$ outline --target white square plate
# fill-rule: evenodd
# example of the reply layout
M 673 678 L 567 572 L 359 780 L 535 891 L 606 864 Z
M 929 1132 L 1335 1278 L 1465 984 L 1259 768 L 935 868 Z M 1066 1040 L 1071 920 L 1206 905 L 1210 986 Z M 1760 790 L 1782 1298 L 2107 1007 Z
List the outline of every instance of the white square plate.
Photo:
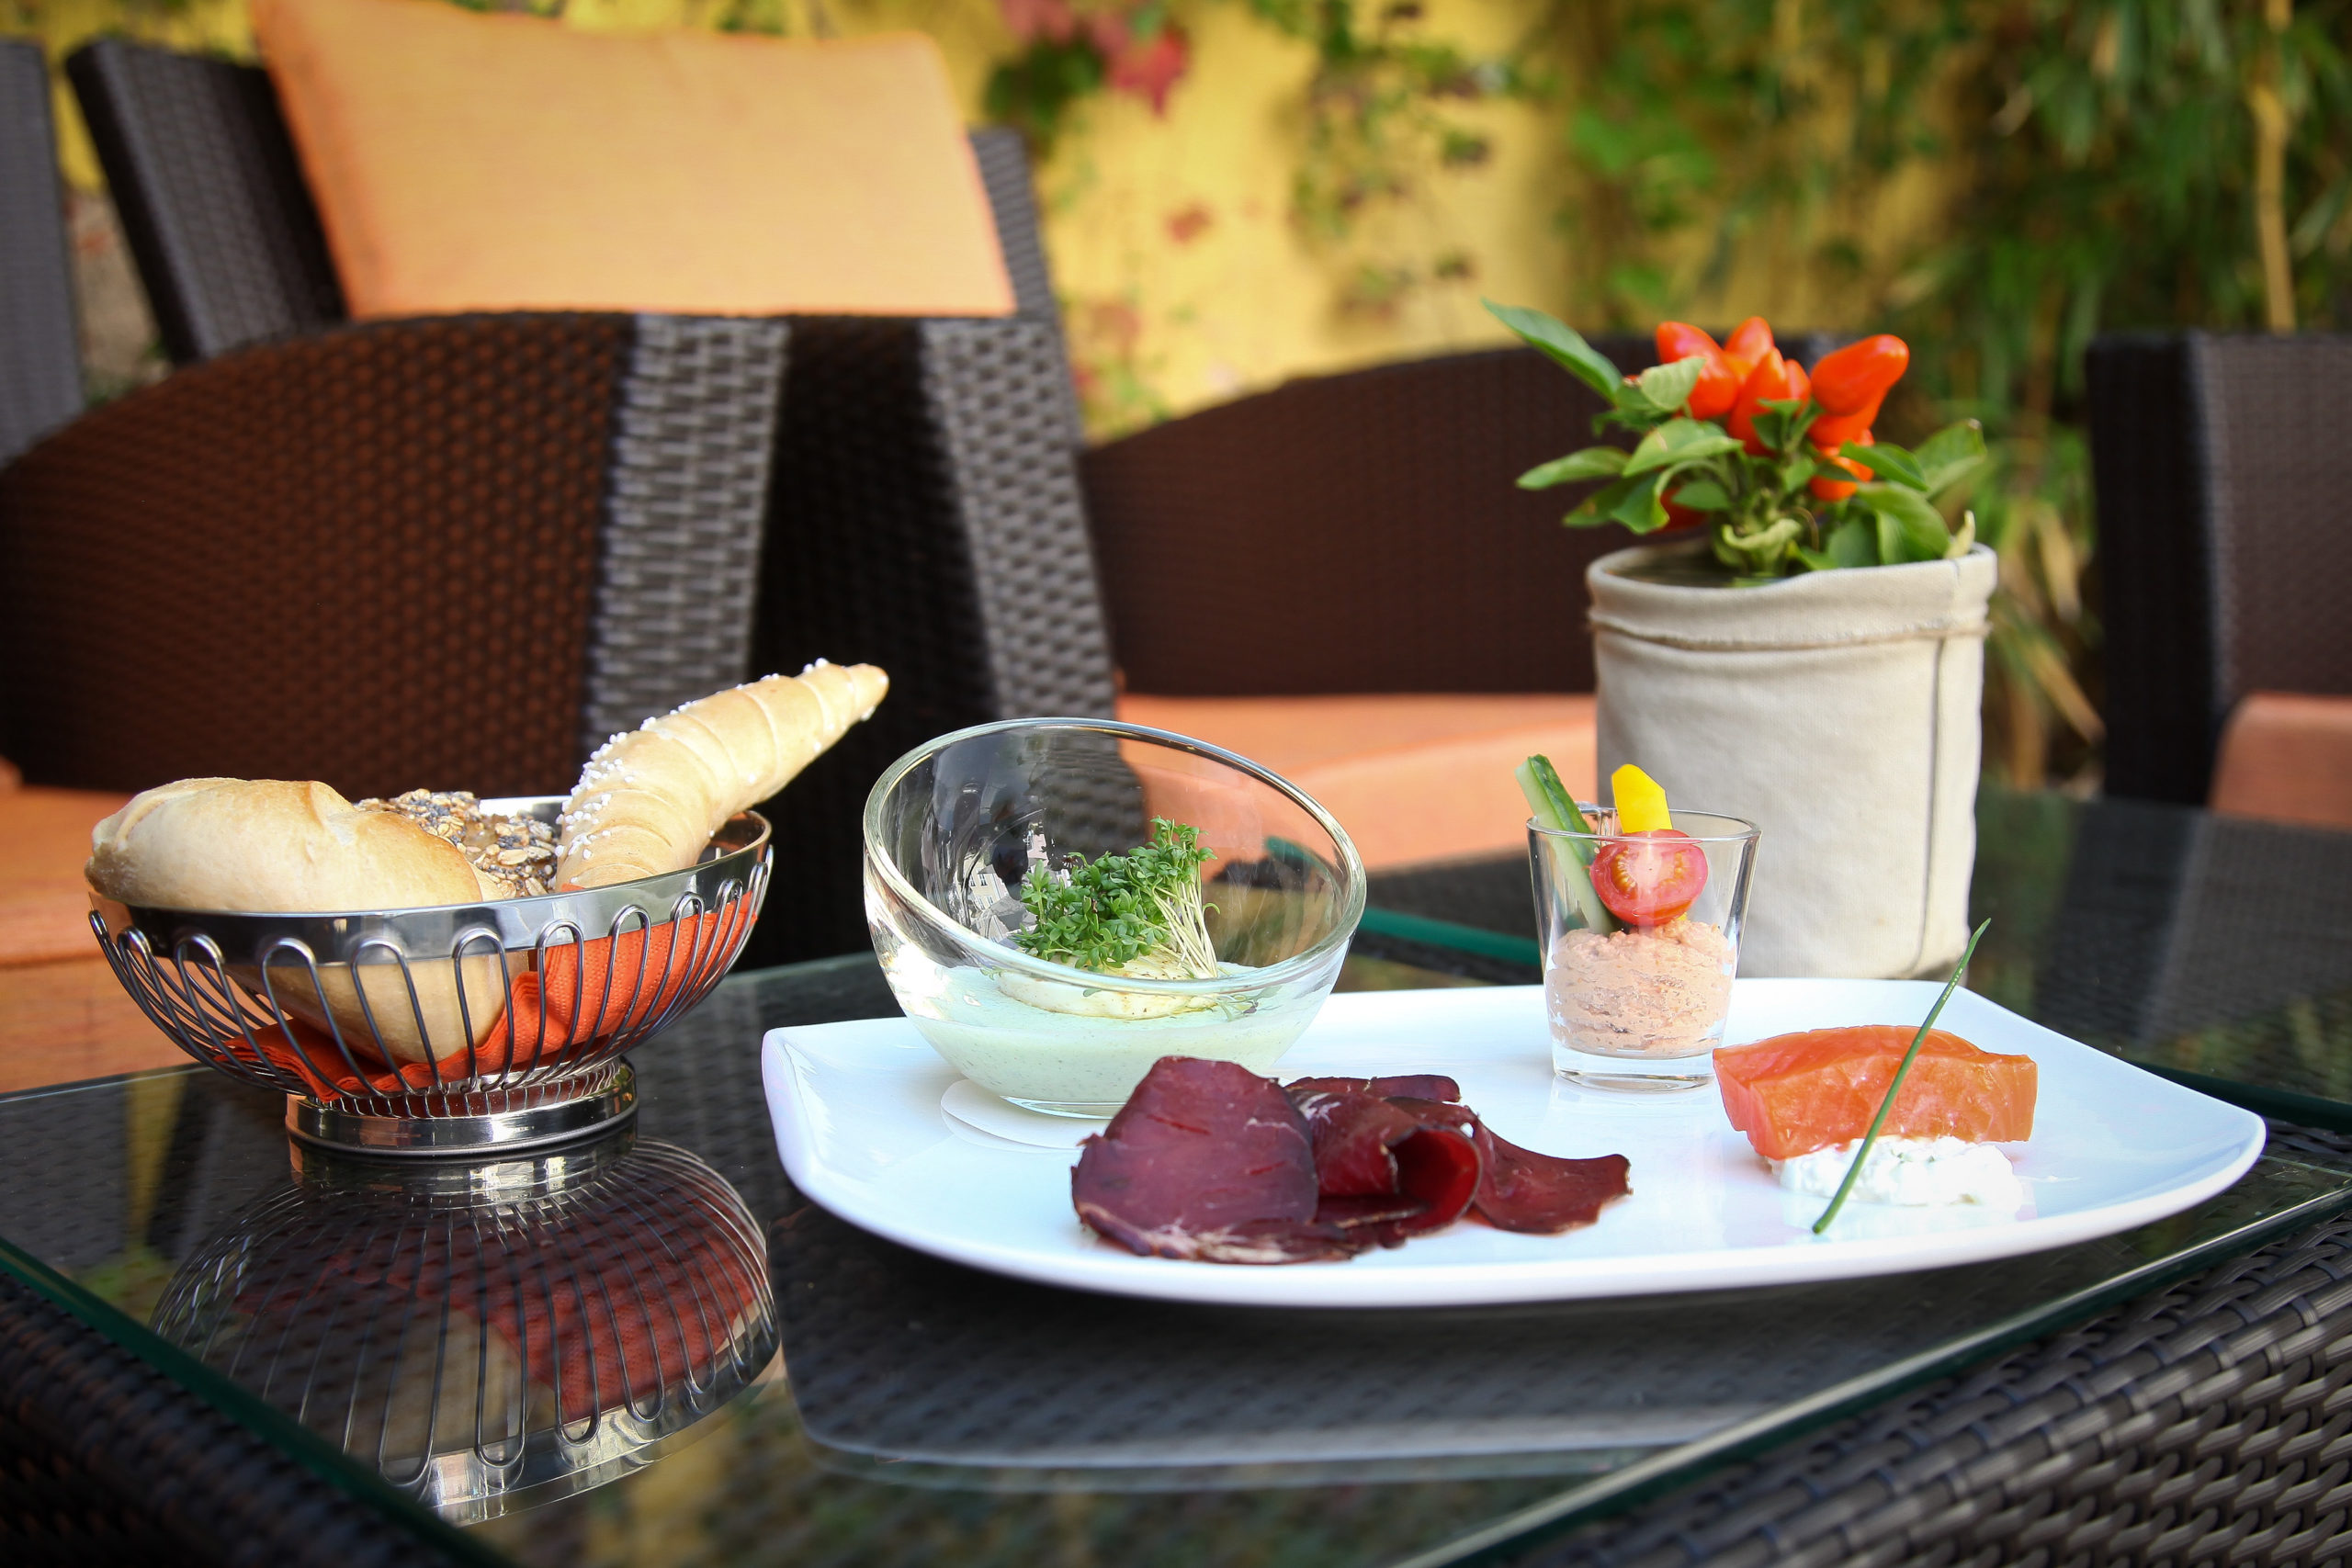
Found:
M 1076 1139 L 1102 1126 L 1003 1111 L 1046 1127 L 1051 1148 L 996 1135 L 942 1108 L 959 1078 L 904 1018 L 772 1031 L 763 1042 L 764 1083 L 783 1162 L 799 1190 L 834 1213 L 881 1236 L 955 1262 L 1055 1285 L 1145 1297 L 1255 1305 L 1400 1307 L 1601 1297 L 1831 1280 L 1986 1260 L 2064 1246 L 2140 1225 L 2192 1206 L 2229 1186 L 2259 1157 L 2266 1133 L 2260 1119 L 2051 1032 L 1965 990 L 1956 994 L 1939 1023 L 1991 1052 L 2031 1055 L 2040 1068 L 2034 1137 L 2009 1149 L 2030 1201 L 2015 1216 L 1973 1208 L 1905 1209 L 1849 1202 L 1826 1237 L 1810 1234 L 1826 1201 L 1787 1194 L 1726 1118 L 1713 1089 L 1654 1097 L 1579 1089 L 1554 1077 L 1540 987 L 1336 994 L 1279 1066 L 1279 1077 L 1446 1072 L 1498 1136 L 1561 1156 L 1628 1156 L 1632 1191 L 1590 1226 L 1547 1237 L 1504 1233 L 1473 1222 L 1344 1262 L 1253 1268 L 1138 1258 L 1095 1237 L 1075 1217 L 1069 1191 Z M 1726 1037 L 1738 1043 L 1804 1028 L 1917 1021 L 1940 988 L 1930 982 L 1739 980 Z M 953 1103 L 1001 1105 L 965 1085 Z

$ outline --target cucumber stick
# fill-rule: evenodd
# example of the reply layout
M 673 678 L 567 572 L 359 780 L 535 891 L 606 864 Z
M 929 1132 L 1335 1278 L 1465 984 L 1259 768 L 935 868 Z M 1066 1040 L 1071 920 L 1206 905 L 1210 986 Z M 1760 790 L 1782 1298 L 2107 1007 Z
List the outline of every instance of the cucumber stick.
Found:
M 1589 834 L 1594 830 L 1559 779 L 1548 758 L 1539 754 L 1527 759 L 1514 773 L 1535 822 L 1555 831 Z M 1604 933 L 1615 931 L 1620 924 L 1602 904 L 1588 873 L 1597 847 L 1586 840 L 1570 840 L 1573 856 L 1560 861 L 1559 867 L 1568 901 L 1589 929 Z

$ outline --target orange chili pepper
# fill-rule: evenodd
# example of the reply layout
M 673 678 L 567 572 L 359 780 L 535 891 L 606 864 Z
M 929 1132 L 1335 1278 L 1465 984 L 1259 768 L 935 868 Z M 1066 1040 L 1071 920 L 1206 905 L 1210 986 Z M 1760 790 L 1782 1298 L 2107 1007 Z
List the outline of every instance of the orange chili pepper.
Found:
M 1729 412 L 1736 399 L 1743 378 L 1742 372 L 1735 369 L 1723 350 L 1704 330 L 1680 321 L 1659 322 L 1654 337 L 1660 364 L 1673 364 L 1689 357 L 1699 356 L 1707 362 L 1686 404 L 1690 417 L 1713 420 Z
M 1861 410 L 1849 413 L 1822 413 L 1807 432 L 1807 441 L 1822 453 L 1836 453 L 1847 441 L 1863 441 L 1880 412 L 1880 400 L 1874 399 Z
M 1740 439 L 1750 455 L 1763 456 L 1770 450 L 1755 433 L 1755 420 L 1764 400 L 1801 399 L 1806 395 L 1806 380 L 1802 367 L 1785 360 L 1776 348 L 1769 348 L 1743 382 L 1738 398 L 1724 425 L 1729 434 Z
M 1902 339 L 1883 333 L 1859 340 L 1823 357 L 1814 369 L 1814 397 L 1828 415 L 1853 415 L 1875 408 L 1907 368 L 1909 350 Z
M 1724 342 L 1722 350 L 1726 359 L 1744 379 L 1775 345 L 1770 328 L 1762 316 L 1753 316 L 1741 323 Z

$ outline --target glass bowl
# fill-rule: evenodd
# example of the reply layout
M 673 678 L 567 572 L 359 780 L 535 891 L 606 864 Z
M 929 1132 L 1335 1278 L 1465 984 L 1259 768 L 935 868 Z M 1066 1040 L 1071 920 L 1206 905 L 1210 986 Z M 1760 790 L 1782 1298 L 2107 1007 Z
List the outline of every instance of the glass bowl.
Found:
M 899 760 L 878 780 L 867 800 L 864 828 L 865 902 L 875 946 L 896 998 L 930 1043 L 967 1078 L 1020 1107 L 1060 1115 L 1109 1117 L 1159 1057 L 1183 1055 L 1229 1060 L 1267 1074 L 1313 1018 L 1331 988 L 1365 903 L 1364 867 L 1343 829 L 1314 800 L 1272 773 L 1226 750 L 1173 734 L 1104 719 L 1044 718 L 999 722 L 940 737 Z M 1100 974 L 1031 955 L 1016 944 L 1030 918 L 1014 892 L 1036 863 L 1054 872 L 1146 843 L 1155 817 L 1193 827 L 1214 857 L 1201 868 L 1208 933 L 1221 974 L 1215 978 L 1157 979 Z

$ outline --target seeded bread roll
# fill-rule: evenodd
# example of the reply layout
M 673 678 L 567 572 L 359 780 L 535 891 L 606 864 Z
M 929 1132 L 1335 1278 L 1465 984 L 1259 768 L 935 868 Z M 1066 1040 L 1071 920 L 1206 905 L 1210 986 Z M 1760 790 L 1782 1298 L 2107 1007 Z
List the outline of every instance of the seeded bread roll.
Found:
M 283 913 L 344 912 L 480 903 L 484 896 L 464 852 L 400 814 L 359 810 L 324 783 L 187 779 L 144 792 L 96 828 L 85 877 L 100 895 L 129 905 L 197 910 Z M 383 1054 L 394 1064 L 451 1059 L 485 1039 L 505 1010 L 504 959 L 469 953 L 463 963 L 464 1006 L 460 1008 L 458 967 L 447 952 L 407 953 L 405 968 L 387 952 L 371 952 L 360 965 L 321 962 L 315 974 L 291 952 L 274 956 L 266 977 L 241 953 L 228 953 L 230 976 L 259 999 L 272 995 L 287 1013 L 322 1030 L 334 1028 L 360 1058 Z
M 855 724 L 869 716 L 888 691 L 888 675 L 874 665 L 837 666 L 820 660 L 796 677 L 774 676 L 689 704 L 611 739 L 593 756 L 562 814 L 557 873 L 559 886 L 599 886 L 692 866 L 713 833 L 735 814 L 774 795 Z

